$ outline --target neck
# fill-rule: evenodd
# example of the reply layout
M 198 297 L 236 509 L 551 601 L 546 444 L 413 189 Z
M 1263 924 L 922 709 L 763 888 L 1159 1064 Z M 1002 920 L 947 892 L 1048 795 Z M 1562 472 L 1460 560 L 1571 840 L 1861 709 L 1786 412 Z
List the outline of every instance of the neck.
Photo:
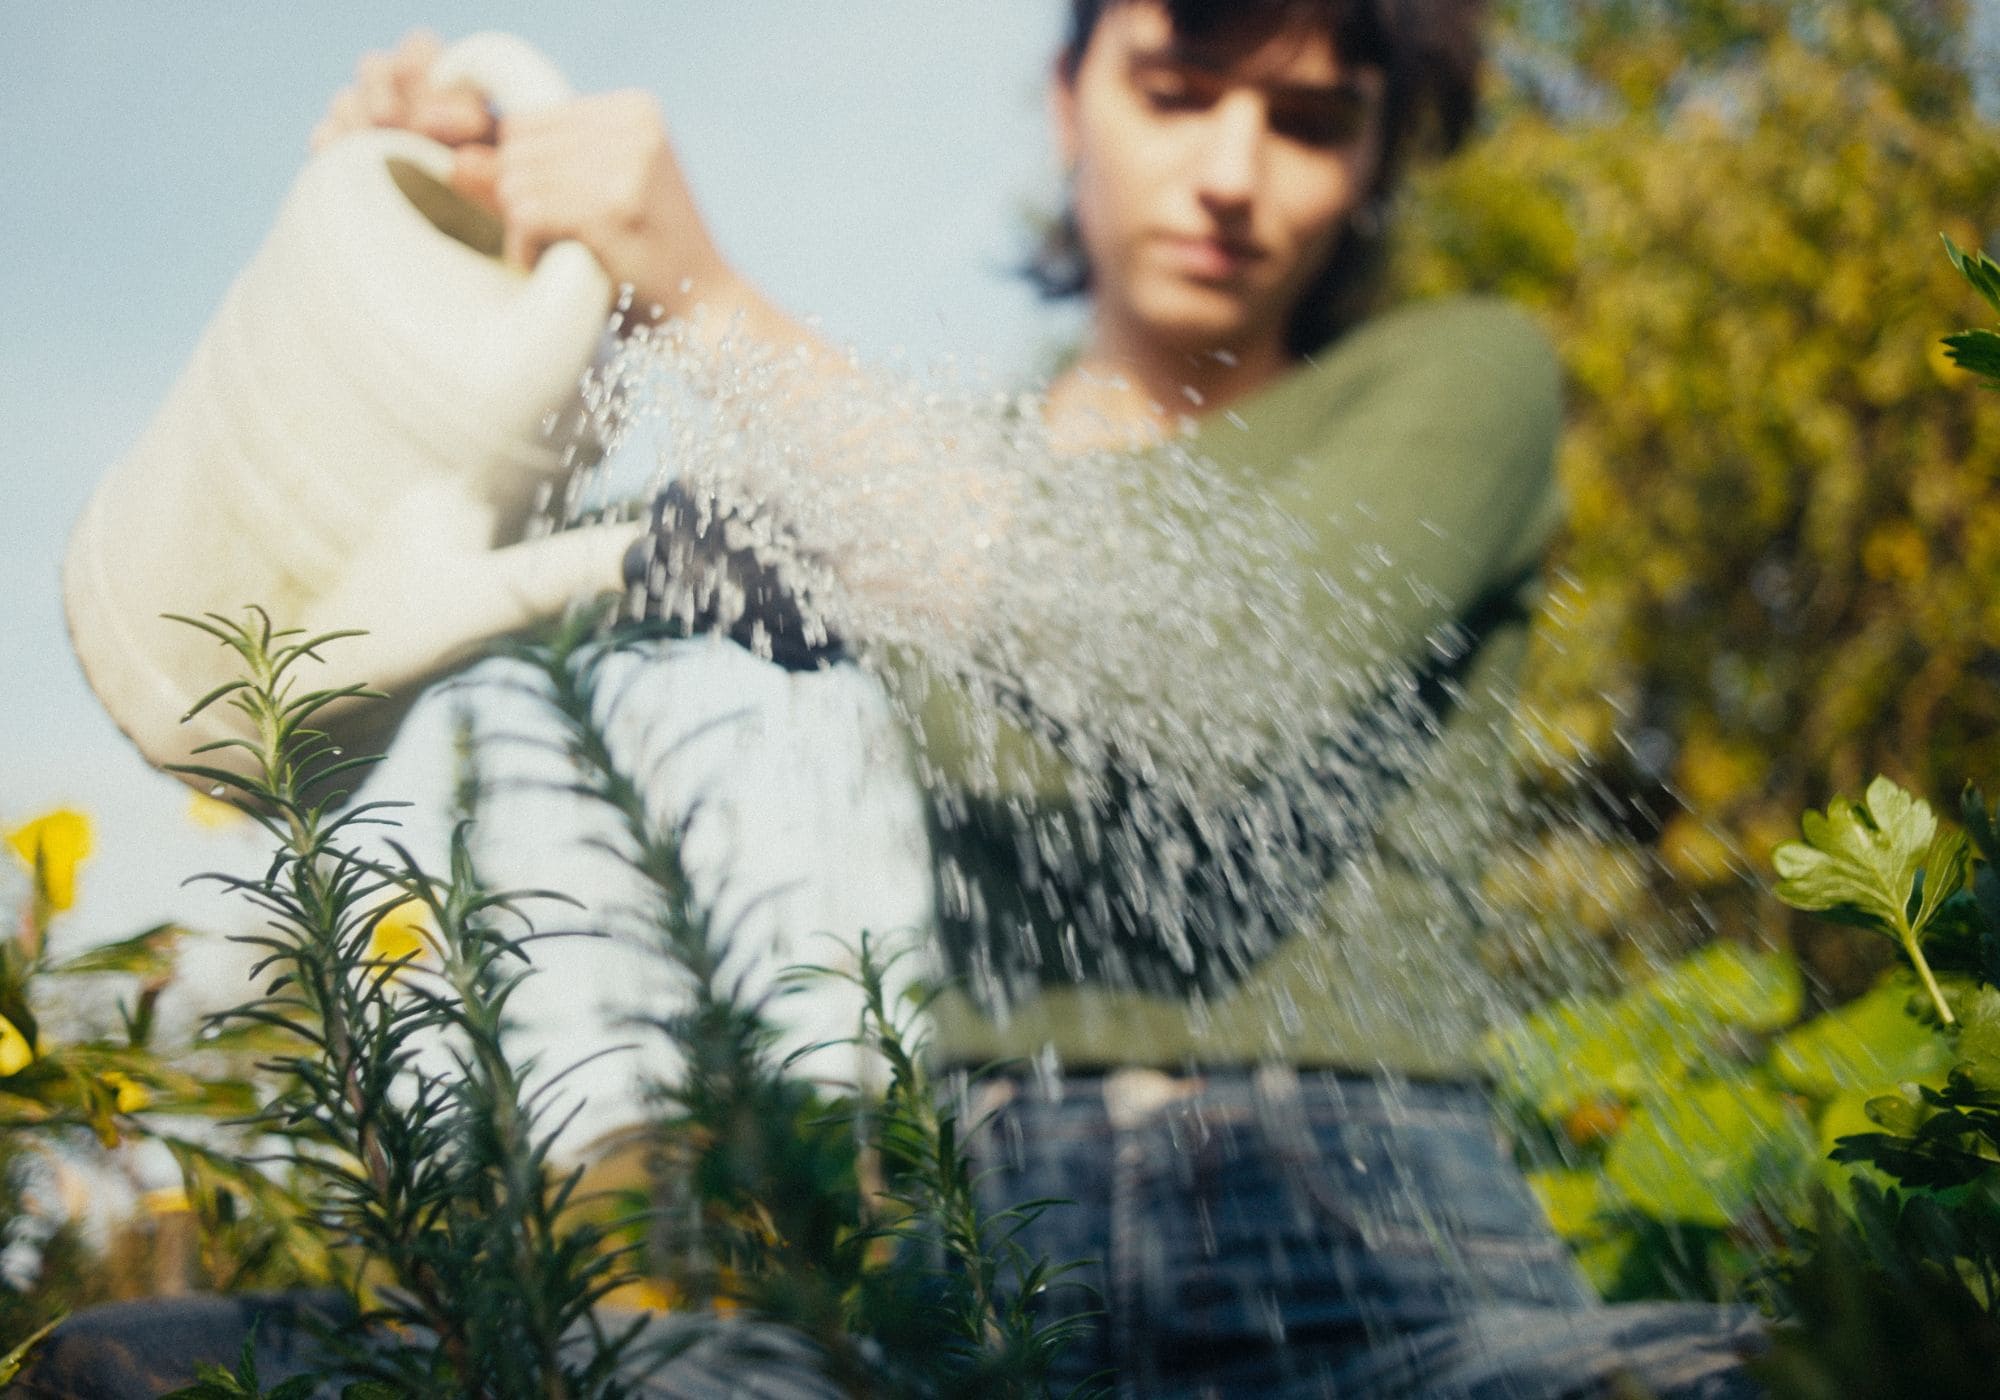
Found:
M 1265 387 L 1291 367 L 1291 359 L 1276 340 L 1253 347 L 1186 351 L 1119 335 L 1100 324 L 1076 361 L 1051 384 L 1048 401 L 1051 430 L 1059 445 L 1075 450 L 1141 446 L 1174 437 L 1186 420 L 1217 412 Z

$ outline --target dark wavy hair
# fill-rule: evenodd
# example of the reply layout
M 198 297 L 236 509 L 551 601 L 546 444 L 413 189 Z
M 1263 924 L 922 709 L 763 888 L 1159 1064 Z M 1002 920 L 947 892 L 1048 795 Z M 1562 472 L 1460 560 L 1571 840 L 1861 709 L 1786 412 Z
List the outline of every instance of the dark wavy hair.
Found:
M 1372 311 L 1380 295 L 1386 263 L 1390 198 L 1413 155 L 1447 155 L 1463 143 L 1477 118 L 1483 0 L 1161 0 L 1181 41 L 1217 51 L 1224 57 L 1251 52 L 1273 34 L 1300 27 L 1325 32 L 1343 64 L 1381 69 L 1385 76 L 1382 161 L 1364 204 L 1370 216 L 1348 222 L 1324 271 L 1302 295 L 1288 327 L 1287 347 L 1296 356 L 1320 350 Z M 1081 295 L 1091 287 L 1091 272 L 1073 206 L 1059 212 L 1022 270 L 1048 300 Z M 1062 79 L 1073 81 L 1098 22 L 1107 9 L 1130 0 L 1071 0 L 1070 26 L 1057 65 Z

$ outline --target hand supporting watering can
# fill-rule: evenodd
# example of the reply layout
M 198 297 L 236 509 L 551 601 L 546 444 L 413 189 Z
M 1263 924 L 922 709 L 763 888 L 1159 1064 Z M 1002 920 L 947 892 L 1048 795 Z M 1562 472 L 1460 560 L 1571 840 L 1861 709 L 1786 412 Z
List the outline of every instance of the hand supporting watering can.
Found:
M 739 286 L 708 240 L 651 101 L 625 93 L 574 101 L 561 75 L 519 39 L 488 33 L 445 47 L 423 35 L 363 64 L 356 86 L 338 96 L 264 246 L 236 281 L 147 432 L 100 486 L 73 532 L 63 584 L 73 643 L 89 679 L 115 719 L 153 763 L 172 764 L 231 730 L 225 706 L 182 724 L 186 705 L 233 675 L 229 653 L 161 613 L 237 615 L 248 603 L 264 606 L 280 626 L 367 632 L 328 650 L 316 687 L 363 682 L 389 693 L 394 703 L 323 716 L 345 743 L 379 742 L 424 685 L 475 659 L 494 642 L 554 618 L 573 600 L 617 589 L 636 526 L 597 526 L 524 542 L 539 499 L 598 450 L 578 409 L 578 383 L 603 339 L 617 284 L 632 282 L 642 305 L 682 313 L 694 297 L 736 315 Z

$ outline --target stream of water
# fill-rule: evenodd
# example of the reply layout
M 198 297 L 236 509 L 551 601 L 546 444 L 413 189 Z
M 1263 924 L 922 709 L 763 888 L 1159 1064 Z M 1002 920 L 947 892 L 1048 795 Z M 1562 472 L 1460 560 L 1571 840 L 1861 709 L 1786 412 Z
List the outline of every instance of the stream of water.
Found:
M 1050 436 L 1040 398 L 946 371 L 917 373 L 762 351 L 673 326 L 633 330 L 587 382 L 586 403 L 616 459 L 642 453 L 655 467 L 642 499 L 672 490 L 676 505 L 634 562 L 629 612 L 728 633 L 794 666 L 864 673 L 912 738 L 907 769 L 928 811 L 936 903 L 925 973 L 952 979 L 1000 1033 L 1054 1001 L 1147 1064 L 1255 1060 L 1266 1074 L 1303 1061 L 1376 1074 L 1389 1122 L 1428 1122 L 1431 1090 L 1393 1073 L 1416 1063 L 1470 1076 L 1481 1035 L 1561 995 L 1616 985 L 1654 947 L 1686 946 L 1691 933 L 1646 899 L 1644 862 L 1596 820 L 1533 796 L 1507 757 L 1521 731 L 1507 676 L 1488 677 L 1463 617 L 1411 645 L 1384 621 L 1381 601 L 1414 582 L 1369 536 L 1365 510 L 1342 526 L 1355 548 L 1335 565 L 1313 548 L 1326 534 L 1178 439 L 1141 450 L 1066 452 Z M 1344 1190 L 1381 1200 L 1361 1230 L 1369 1251 L 1433 1239 L 1477 1293 L 1490 1266 L 1454 1246 L 1477 1202 L 1528 1198 L 1505 1167 L 1454 1184 L 1458 1146 L 1436 1157 L 1417 1128 L 1342 1127 Z M 1376 1256 L 1293 1250 L 1273 1237 L 1243 1249 L 1277 1253 L 1235 1283 L 1244 1312 L 1286 1327 L 1271 1289 L 1305 1288 L 1315 1269 L 1374 1269 Z M 1235 1109 L 1219 1089 L 1217 1124 L 1239 1111 L 1282 1157 L 1301 1149 L 1274 1126 L 1312 1108 L 1319 1090 L 1288 1077 L 1290 1110 L 1273 1115 L 1264 1079 Z M 549 509 L 556 525 L 630 511 L 629 491 L 586 477 Z M 1182 1173 L 1224 1141 L 1204 1118 L 1168 1133 Z M 1039 1090 L 1060 1105 L 1067 1062 L 1053 1041 L 1032 1059 Z M 1577 913 L 1577 889 L 1600 907 L 1638 912 L 1610 936 Z M 1037 1149 L 1018 1140 L 995 1179 L 1030 1163 Z M 1566 897 L 1551 874 L 1567 861 L 1583 870 Z M 1055 1194 L 1084 1198 L 1091 1185 L 1065 1182 Z M 1365 1327 L 1406 1325 L 1362 1310 Z M 1143 1024 L 1167 1049 L 1129 1038 Z

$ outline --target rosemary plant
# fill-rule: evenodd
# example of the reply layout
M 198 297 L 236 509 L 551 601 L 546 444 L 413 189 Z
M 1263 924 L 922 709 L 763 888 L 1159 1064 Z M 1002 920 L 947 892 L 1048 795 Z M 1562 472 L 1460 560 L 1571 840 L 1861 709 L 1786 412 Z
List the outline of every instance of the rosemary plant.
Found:
M 520 650 L 558 722 L 574 794 L 609 811 L 615 834 L 603 844 L 641 880 L 652 945 L 676 972 L 683 996 L 676 1008 L 642 1023 L 668 1041 L 681 1064 L 679 1078 L 653 1087 L 661 1112 L 653 1134 L 657 1174 L 652 1253 L 678 1294 L 715 1315 L 743 1313 L 809 1340 L 825 1378 L 847 1395 L 1045 1395 L 1048 1364 L 1080 1320 L 1038 1321 L 1037 1301 L 1058 1270 L 1027 1255 L 1014 1236 L 1047 1202 L 991 1214 L 981 1211 L 953 1112 L 926 1073 L 912 1032 L 919 1007 L 902 1014 L 887 988 L 889 966 L 864 934 L 856 972 L 805 967 L 784 980 L 832 975 L 855 983 L 864 999 L 861 1040 L 885 1057 L 892 1075 L 886 1099 L 874 1106 L 862 1092 L 832 1103 L 786 1070 L 766 998 L 749 995 L 742 977 L 726 971 L 732 934 L 698 898 L 681 857 L 687 822 L 656 818 L 643 785 L 615 756 L 606 732 L 616 705 L 604 668 L 620 647 L 604 644 L 593 619 L 579 616 L 546 642 Z M 863 1189 L 859 1162 L 880 1163 L 884 1188 L 878 1197 Z M 626 642 L 651 638 L 651 629 L 632 629 Z
M 678 1052 L 678 1075 L 654 1087 L 654 1193 L 644 1232 L 577 1200 L 584 1169 L 554 1164 L 553 1080 L 510 1057 L 508 1004 L 531 971 L 523 903 L 537 892 L 494 893 L 480 880 L 471 846 L 483 786 L 461 721 L 460 774 L 448 869 L 433 875 L 390 837 L 391 860 L 366 853 L 360 830 L 394 826 L 387 802 L 339 806 L 373 757 L 343 755 L 313 722 L 329 705 L 365 702 L 362 688 L 304 689 L 300 669 L 345 633 L 306 638 L 253 609 L 245 618 L 182 619 L 236 652 L 243 674 L 196 704 L 235 706 L 242 736 L 209 745 L 181 772 L 231 800 L 272 835 L 277 853 L 259 876 L 218 878 L 265 912 L 256 998 L 216 1019 L 220 1028 L 274 1047 L 263 1064 L 277 1088 L 248 1126 L 280 1143 L 310 1229 L 328 1241 L 327 1265 L 362 1304 L 362 1335 L 325 1339 L 355 1398 L 387 1395 L 604 1400 L 729 1384 L 735 1362 L 783 1367 L 815 1394 L 1018 1396 L 1045 1394 L 1049 1361 L 1078 1323 L 1044 1319 L 1046 1285 L 1061 1271 L 1029 1256 L 1016 1235 L 1047 1203 L 984 1212 L 954 1111 L 924 1071 L 913 1006 L 889 994 L 889 964 L 864 935 L 852 980 L 865 1002 L 860 1035 L 891 1067 L 887 1097 L 829 1099 L 781 1059 L 767 1001 L 727 968 L 732 934 L 699 899 L 681 857 L 687 822 L 657 819 L 641 780 L 613 757 L 601 618 L 580 614 L 517 655 L 533 668 L 570 767 L 566 789 L 611 813 L 614 832 L 602 842 L 639 876 L 652 944 L 681 984 L 676 1007 L 642 1022 Z M 681 1314 L 658 1328 L 642 1314 L 614 1326 L 606 1295 L 634 1282 L 642 1234 Z M 259 1394 L 254 1374 L 205 1373 L 206 1393 Z M 879 1171 L 880 1191 L 864 1189 L 862 1161 Z
M 618 1361 L 637 1326 L 615 1335 L 605 1332 L 593 1304 L 628 1277 L 623 1257 L 585 1213 L 567 1211 L 582 1168 L 559 1172 L 550 1164 L 549 1083 L 531 1091 L 507 1051 L 507 1004 L 530 970 L 520 895 L 487 892 L 473 869 L 465 823 L 454 834 L 448 873 L 429 875 L 398 845 L 393 865 L 362 853 L 357 828 L 388 825 L 383 801 L 331 812 L 348 782 L 375 759 L 343 755 L 312 722 L 329 705 L 365 700 L 363 689 L 301 690 L 298 669 L 345 633 L 305 638 L 252 609 L 246 621 L 183 618 L 238 654 L 243 676 L 202 698 L 191 713 L 225 702 L 242 712 L 248 737 L 222 740 L 203 749 L 237 751 L 179 770 L 229 797 L 273 836 L 278 851 L 259 877 L 218 877 L 268 914 L 267 931 L 245 937 L 260 949 L 261 994 L 220 1021 L 261 1026 L 297 1046 L 269 1062 L 280 1088 L 254 1121 L 317 1188 L 309 1198 L 314 1224 L 359 1262 L 347 1275 L 375 1326 L 361 1343 L 342 1343 L 344 1369 L 415 1396 L 616 1398 Z M 416 900 L 427 916 L 430 967 L 415 949 L 384 955 L 375 937 L 386 916 Z M 426 1063 L 424 1045 L 442 1043 L 450 1071 Z
M 809 1084 L 784 1074 L 766 1005 L 724 968 L 730 938 L 698 897 L 681 858 L 686 823 L 656 819 L 641 781 L 615 758 L 606 730 L 612 711 L 604 667 L 618 649 L 602 645 L 596 619 L 580 615 L 545 642 L 519 650 L 560 728 L 559 744 L 571 768 L 570 793 L 610 813 L 614 834 L 599 843 L 633 871 L 641 884 L 648 941 L 674 972 L 682 994 L 676 1008 L 641 1020 L 677 1051 L 679 1077 L 652 1090 L 661 1111 L 651 1141 L 655 1195 L 650 1254 L 676 1296 L 712 1317 L 739 1312 L 795 1330 L 812 1343 L 827 1378 L 848 1393 L 872 1392 L 879 1368 L 852 1326 L 851 1297 L 862 1282 L 866 1252 L 851 1130 L 828 1115 Z
M 1087 1315 L 1050 1314 L 1048 1287 L 1075 1266 L 1032 1256 L 1018 1237 L 1042 1212 L 1065 1203 L 1051 1199 L 1018 1202 L 994 1212 L 984 1208 L 963 1142 L 956 1105 L 965 1095 L 946 1092 L 926 1070 L 921 1031 L 924 995 L 898 999 L 889 991 L 890 973 L 900 953 L 884 958 L 868 933 L 862 933 L 853 972 L 824 967 L 805 971 L 850 981 L 862 994 L 860 1041 L 882 1057 L 890 1080 L 863 1136 L 880 1165 L 884 1196 L 892 1211 L 877 1227 L 904 1246 L 905 1269 L 919 1268 L 926 1252 L 944 1262 L 907 1294 L 925 1297 L 949 1368 L 940 1391 L 958 1395 L 1037 1396 L 1048 1393 L 1048 1373 L 1058 1352 L 1081 1334 Z

